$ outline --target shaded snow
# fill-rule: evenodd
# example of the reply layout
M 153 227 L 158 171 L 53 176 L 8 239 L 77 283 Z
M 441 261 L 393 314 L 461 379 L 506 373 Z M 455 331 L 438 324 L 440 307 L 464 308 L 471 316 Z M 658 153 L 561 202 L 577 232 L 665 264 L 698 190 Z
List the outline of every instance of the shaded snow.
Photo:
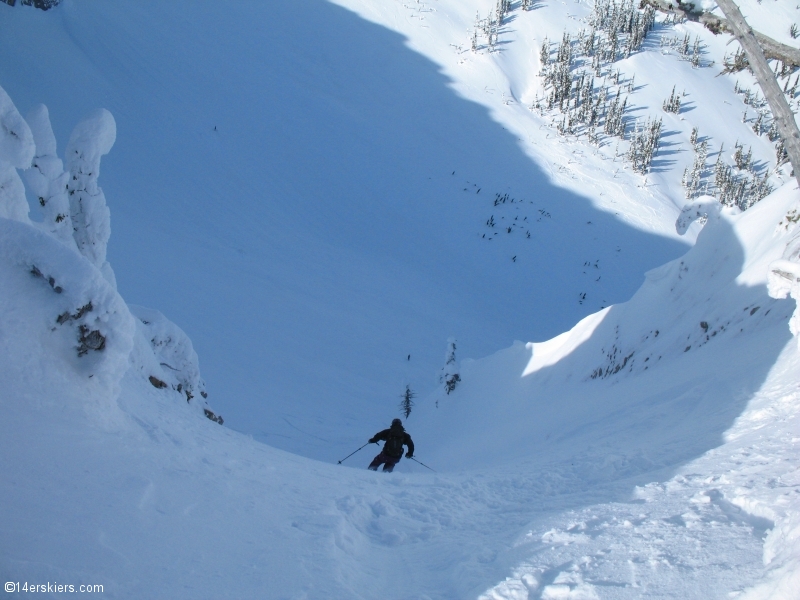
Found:
M 140 368 L 129 368 L 120 383 L 117 401 L 74 366 L 68 347 L 57 352 L 61 331 L 50 332 L 45 316 L 55 314 L 61 297 L 4 250 L 3 284 L 23 292 L 3 301 L 3 313 L 20 319 L 4 320 L 3 353 L 20 358 L 3 365 L 6 434 L 3 438 L 3 491 L 6 514 L 0 567 L 7 578 L 103 583 L 111 597 L 216 597 L 238 597 L 267 589 L 267 597 L 351 598 L 554 597 L 722 597 L 758 582 L 794 578 L 796 501 L 797 390 L 792 375 L 799 360 L 786 325 L 792 304 L 768 299 L 757 286 L 736 291 L 737 274 L 764 268 L 790 231 L 768 240 L 796 193 L 789 189 L 738 217 L 722 217 L 702 234 L 684 262 L 699 268 L 692 289 L 710 299 L 692 310 L 739 315 L 741 302 L 761 293 L 764 318 L 744 312 L 740 327 L 687 354 L 674 345 L 696 320 L 670 318 L 674 308 L 687 307 L 681 285 L 686 272 L 675 268 L 644 287 L 629 303 L 611 309 L 582 345 L 553 365 L 523 376 L 532 351 L 523 345 L 462 367 L 462 382 L 452 395 L 426 399 L 418 408 L 428 425 L 409 423 L 423 459 L 441 472 L 436 475 L 408 462 L 417 472 L 386 475 L 320 463 L 272 449 L 200 417 L 177 391 L 154 389 Z M 589 379 L 593 349 L 613 341 L 607 328 L 612 320 L 632 328 L 664 318 L 675 324 L 652 342 L 638 340 L 643 348 L 660 348 L 664 357 L 654 369 L 623 371 L 602 380 Z M 720 235 L 741 243 L 742 267 L 726 270 Z M 107 285 L 97 270 L 83 261 L 96 285 Z M 349 460 L 355 468 L 370 458 L 364 451 Z M 750 362 L 747 380 L 737 359 Z M 31 226 L 5 221 L 41 237 Z M 720 272 L 703 286 L 703 273 Z M 497 435 L 480 437 L 480 428 Z
M 454 93 L 452 78 L 441 73 L 439 64 L 406 47 L 405 37 L 322 0 L 288 4 L 197 3 L 189 20 L 182 5 L 64 1 L 55 12 L 9 7 L 0 23 L 0 46 L 13 60 L 0 64 L 0 79 L 23 112 L 41 102 L 47 103 L 58 140 L 66 141 L 74 125 L 99 104 L 119 121 L 114 151 L 103 159 L 101 184 L 113 215 L 113 237 L 108 256 L 127 301 L 156 308 L 185 329 L 201 358 L 210 396 L 230 426 L 278 447 L 330 462 L 347 454 L 368 429 L 383 427 L 407 384 L 422 395 L 436 388 L 447 338 L 459 339 L 459 358 L 487 356 L 517 339 L 540 340 L 552 337 L 599 308 L 628 299 L 641 283 L 644 272 L 683 253 L 687 244 L 674 233 L 675 206 L 650 201 L 648 191 L 606 184 L 607 160 L 595 175 L 603 188 L 563 188 L 558 163 L 535 163 L 519 145 L 518 136 L 483 106 Z M 596 207 L 596 195 L 605 188 L 625 210 L 606 211 Z M 589 279 L 582 265 L 599 260 L 601 272 Z M 495 206 L 496 194 L 509 194 L 509 202 Z M 402 5 L 393 1 L 379 4 L 391 12 Z

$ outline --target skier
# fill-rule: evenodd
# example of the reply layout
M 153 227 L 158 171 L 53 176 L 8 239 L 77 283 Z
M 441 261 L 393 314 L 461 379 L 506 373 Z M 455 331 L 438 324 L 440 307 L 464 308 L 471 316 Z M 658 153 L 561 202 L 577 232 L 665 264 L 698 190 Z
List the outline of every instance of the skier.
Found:
M 381 431 L 371 438 L 368 443 L 377 443 L 382 440 L 386 442 L 381 452 L 373 459 L 368 468 L 371 470 L 377 471 L 379 465 L 384 464 L 383 472 L 392 472 L 394 467 L 402 457 L 404 444 L 409 448 L 405 456 L 412 459 L 414 451 L 414 445 L 410 436 L 404 429 L 400 419 L 396 418 L 392 421 L 390 428 Z

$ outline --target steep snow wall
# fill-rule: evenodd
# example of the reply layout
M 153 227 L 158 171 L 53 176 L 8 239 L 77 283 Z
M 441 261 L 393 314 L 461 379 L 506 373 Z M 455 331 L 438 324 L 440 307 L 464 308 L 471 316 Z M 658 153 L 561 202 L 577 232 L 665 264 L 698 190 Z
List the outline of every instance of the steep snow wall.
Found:
M 751 394 L 758 389 L 791 335 L 787 323 L 794 306 L 769 297 L 766 286 L 770 263 L 780 257 L 795 228 L 791 220 L 795 191 L 788 185 L 767 201 L 739 215 L 724 211 L 712 215 L 691 250 L 684 256 L 648 273 L 644 284 L 631 300 L 586 318 L 569 332 L 543 343 L 518 344 L 490 358 L 462 364 L 460 385 L 450 396 L 435 396 L 418 420 L 424 428 L 429 419 L 440 434 L 429 433 L 444 463 L 494 465 L 507 458 L 507 447 L 513 447 L 523 461 L 551 460 L 562 452 L 569 454 L 579 451 L 572 438 L 591 428 L 594 446 L 581 449 L 603 463 L 619 449 L 626 458 L 641 452 L 643 460 L 655 466 L 670 465 L 720 443 L 721 436 L 745 406 Z M 645 414 L 644 409 L 665 415 L 656 430 Z M 459 436 L 442 435 L 455 428 Z M 501 390 L 492 387 L 499 380 L 504 382 Z
M 630 498 L 630 486 L 669 479 L 664 507 L 678 495 L 710 498 L 725 510 L 742 511 L 744 522 L 764 538 L 763 559 L 767 574 L 765 582 L 747 592 L 746 598 L 793 598 L 798 569 L 797 535 L 796 461 L 792 458 L 798 439 L 791 431 L 797 424 L 799 400 L 794 379 L 799 357 L 788 324 L 796 303 L 769 297 L 767 276 L 795 246 L 798 191 L 790 183 L 744 214 L 713 209 L 695 245 L 685 256 L 648 273 L 646 281 L 630 301 L 585 318 L 570 331 L 544 343 L 519 343 L 486 359 L 461 363 L 461 380 L 455 392 L 428 397 L 412 419 L 418 447 L 438 469 L 481 468 L 503 473 L 526 473 L 551 493 L 585 494 L 623 502 Z M 508 582 L 497 586 L 488 598 L 515 598 L 515 588 L 555 594 L 559 585 L 546 592 L 542 565 L 578 558 L 569 552 L 548 559 L 533 545 L 530 557 Z M 558 527 L 540 538 L 544 545 L 577 542 L 575 528 L 559 533 Z M 565 577 L 566 590 L 580 590 L 585 585 L 580 575 Z M 598 577 L 608 566 L 585 564 L 586 577 Z M 642 536 L 663 541 L 670 533 L 657 527 Z M 643 486 L 635 496 L 651 503 L 654 488 Z M 572 525 L 603 509 L 596 506 L 572 518 Z M 591 556 L 591 547 L 575 551 Z M 530 533 L 521 545 L 534 543 Z

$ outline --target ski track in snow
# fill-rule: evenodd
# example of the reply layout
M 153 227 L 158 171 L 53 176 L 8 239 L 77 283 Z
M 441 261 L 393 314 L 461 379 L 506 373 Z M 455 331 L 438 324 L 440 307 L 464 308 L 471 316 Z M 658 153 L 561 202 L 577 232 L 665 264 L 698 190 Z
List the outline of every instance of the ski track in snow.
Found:
M 797 411 L 800 395 L 792 375 L 798 367 L 796 354 L 791 348 L 781 357 L 770 379 L 726 435 L 728 442 L 681 469 L 681 473 L 668 481 L 637 487 L 630 502 L 593 506 L 543 519 L 516 543 L 528 555 L 507 579 L 479 597 L 488 599 L 549 598 L 673 598 L 677 587 L 689 598 L 735 597 L 766 573 L 767 551 L 762 545 L 781 534 L 774 531 L 777 506 L 786 519 L 786 508 L 798 506 L 798 469 L 796 461 L 799 440 Z M 764 420 L 780 424 L 763 432 Z

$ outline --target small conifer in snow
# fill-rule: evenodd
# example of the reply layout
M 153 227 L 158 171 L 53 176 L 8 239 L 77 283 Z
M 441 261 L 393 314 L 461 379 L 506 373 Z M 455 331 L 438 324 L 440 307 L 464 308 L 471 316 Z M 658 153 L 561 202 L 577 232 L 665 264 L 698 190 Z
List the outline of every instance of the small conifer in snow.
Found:
M 460 377 L 458 365 L 456 361 L 456 340 L 451 337 L 448 341 L 446 356 L 446 361 L 440 376 L 440 381 L 444 386 L 445 390 L 448 395 L 454 390 L 461 379 Z
M 749 148 L 747 155 L 743 153 L 743 144 L 739 144 L 738 141 L 735 145 L 735 152 L 733 157 L 737 168 L 741 170 L 747 170 L 750 168 L 752 156 L 752 148 Z
M 628 157 L 635 171 L 644 174 L 648 172 L 653 158 L 658 148 L 662 127 L 662 123 L 661 119 L 656 119 L 651 121 L 649 117 L 643 126 L 637 121 L 636 127 L 632 133 Z
M 696 37 L 693 47 L 692 55 L 690 60 L 691 60 L 692 67 L 696 68 L 700 67 L 700 58 L 701 56 L 700 41 L 699 37 Z
M 669 112 L 676 114 L 680 113 L 681 103 L 681 94 L 676 94 L 674 85 L 669 98 L 664 101 L 662 105 L 664 111 Z
M 686 198 L 692 198 L 697 194 L 705 167 L 705 163 L 707 156 L 707 141 L 695 145 L 695 158 L 691 170 L 687 169 L 684 173 L 682 182 L 686 191 Z
M 414 405 L 413 399 L 416 397 L 416 393 L 412 390 L 409 385 L 406 385 L 405 391 L 401 397 L 400 409 L 402 414 L 408 419 Z

